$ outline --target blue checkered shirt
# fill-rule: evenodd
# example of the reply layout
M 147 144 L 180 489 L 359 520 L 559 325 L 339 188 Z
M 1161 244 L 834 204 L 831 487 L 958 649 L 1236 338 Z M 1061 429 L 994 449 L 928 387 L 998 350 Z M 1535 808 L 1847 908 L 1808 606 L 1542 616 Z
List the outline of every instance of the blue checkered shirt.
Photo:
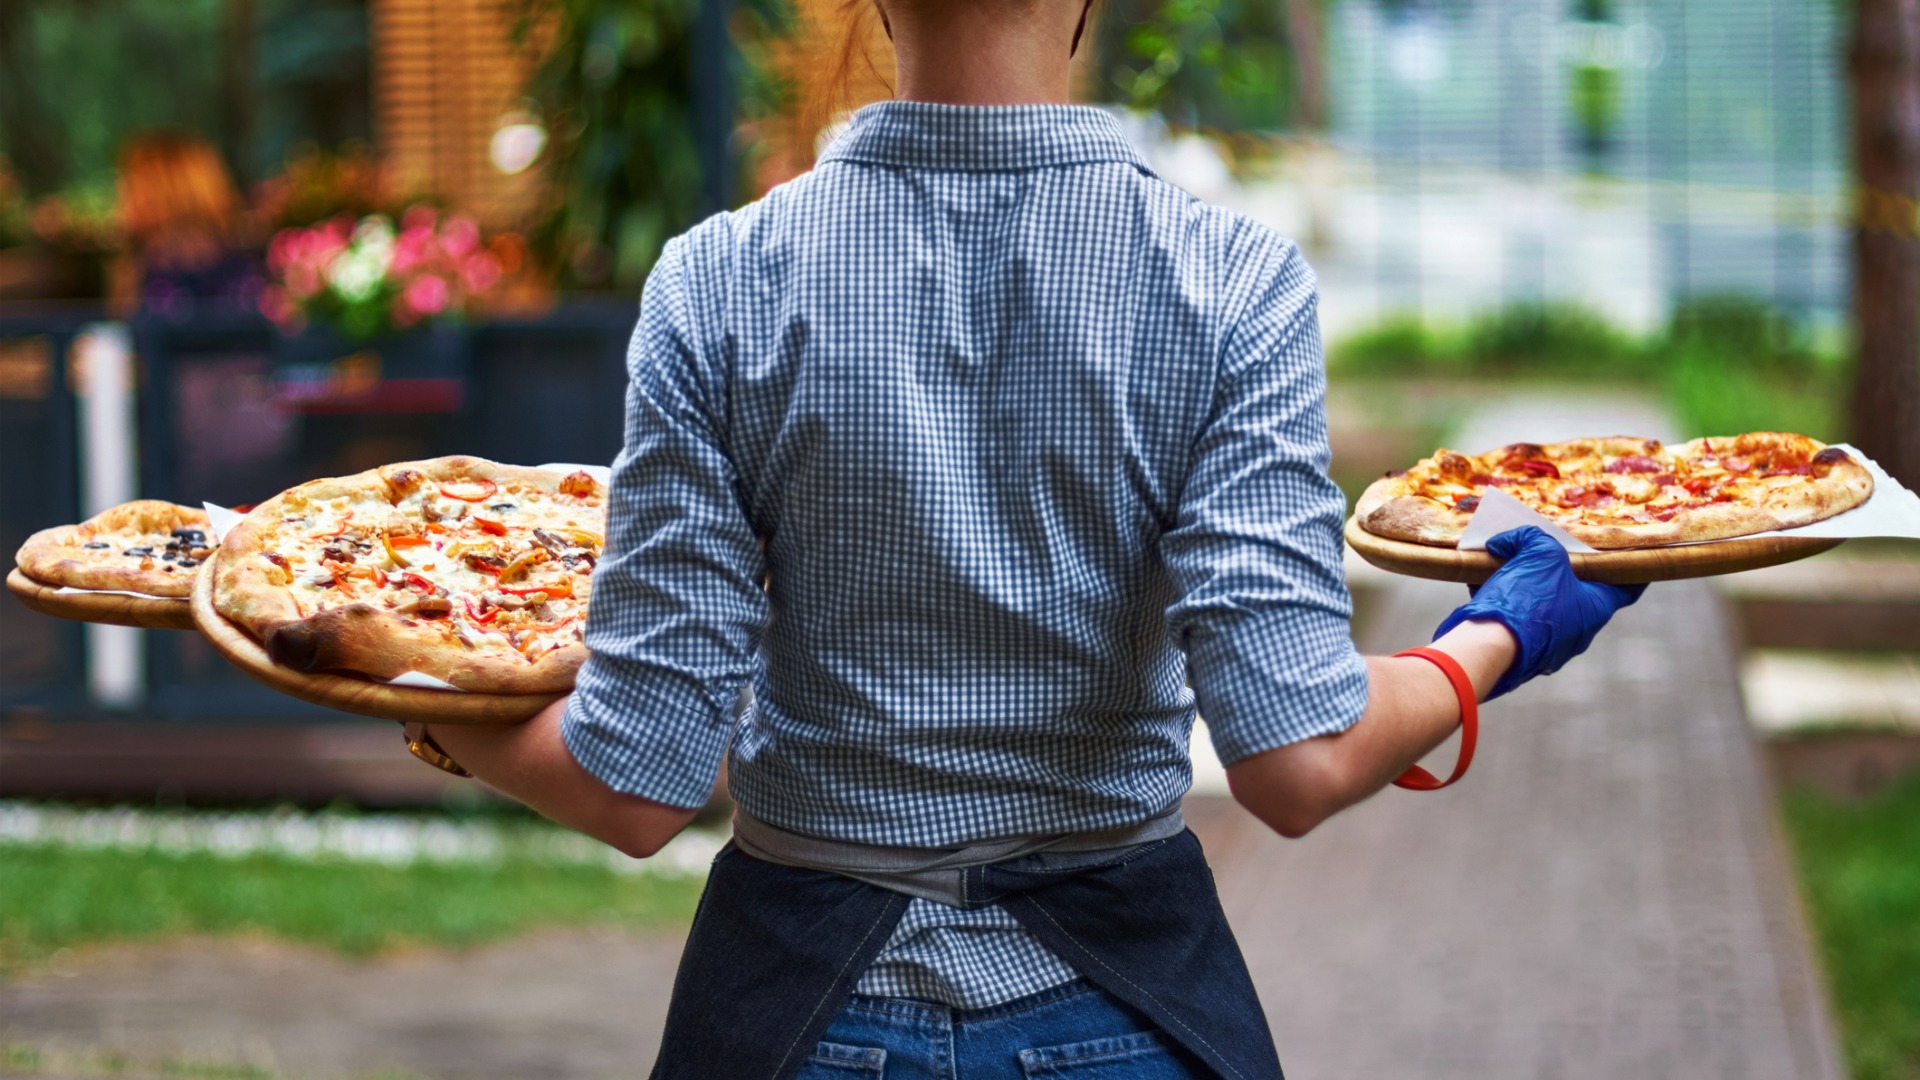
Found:
M 615 789 L 676 806 L 700 806 L 728 748 L 731 792 L 747 812 L 786 830 L 844 841 L 930 847 L 1135 825 L 1170 808 L 1191 784 L 1187 744 L 1198 707 L 1223 762 L 1348 727 L 1366 704 L 1366 669 L 1351 640 L 1340 548 L 1344 498 L 1330 480 L 1315 280 L 1295 246 L 1261 225 L 1200 201 L 1154 176 L 1106 112 L 1071 106 L 965 107 L 891 101 L 862 109 L 809 173 L 670 242 L 648 281 L 630 354 L 625 447 L 614 464 L 606 553 L 594 577 L 587 660 L 565 714 L 564 737 L 576 759 Z M 917 899 L 859 991 L 981 1007 L 1036 991 L 1074 976 L 998 908 L 967 912 Z

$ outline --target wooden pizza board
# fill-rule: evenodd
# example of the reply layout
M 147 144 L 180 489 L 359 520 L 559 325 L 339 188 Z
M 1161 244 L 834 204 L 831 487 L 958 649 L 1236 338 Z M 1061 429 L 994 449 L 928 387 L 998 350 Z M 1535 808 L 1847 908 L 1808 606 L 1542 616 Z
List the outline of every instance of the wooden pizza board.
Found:
M 158 597 L 139 597 L 120 593 L 98 592 L 61 592 L 59 586 L 48 585 L 31 578 L 17 567 L 10 570 L 6 578 L 7 589 L 27 607 L 47 615 L 80 621 L 154 629 L 195 630 L 196 626 L 187 600 Z
M 1831 549 L 1844 541 L 1840 538 L 1776 536 L 1731 539 L 1700 544 L 1569 554 L 1575 574 L 1583 580 L 1622 585 L 1721 575 L 1794 561 Z M 1351 517 L 1344 532 L 1347 544 L 1368 563 L 1396 574 L 1473 585 L 1485 581 L 1501 563 L 1485 551 L 1467 551 L 1382 538 L 1366 531 Z
M 193 621 L 218 652 L 255 679 L 291 697 L 343 711 L 390 720 L 461 724 L 514 724 L 530 718 L 561 695 L 543 694 L 502 695 L 392 686 L 353 676 L 322 673 L 303 673 L 274 663 L 260 644 L 214 609 L 212 594 L 212 570 L 215 564 L 210 558 L 196 577 L 190 606 Z

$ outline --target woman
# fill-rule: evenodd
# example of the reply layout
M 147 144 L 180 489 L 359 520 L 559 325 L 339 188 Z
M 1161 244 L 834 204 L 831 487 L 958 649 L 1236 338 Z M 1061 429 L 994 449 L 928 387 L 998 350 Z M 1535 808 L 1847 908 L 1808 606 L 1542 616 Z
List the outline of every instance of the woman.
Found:
M 1313 278 L 1290 242 L 1157 180 L 1102 111 L 1067 107 L 1068 58 L 1087 13 L 1081 0 L 880 0 L 898 54 L 897 100 L 862 109 L 810 173 L 670 243 L 648 284 L 632 349 L 626 449 L 615 463 L 607 554 L 596 573 L 589 660 L 570 699 L 507 731 L 434 727 L 444 751 L 506 792 L 639 858 L 654 852 L 694 815 L 728 750 L 736 841 L 716 861 L 679 973 L 655 1077 L 1019 1077 L 1097 1065 L 1109 1077 L 1279 1077 L 1271 1036 L 1178 803 L 1191 778 L 1185 745 L 1197 704 L 1243 806 L 1292 837 L 1386 785 L 1451 733 L 1474 698 L 1502 692 L 1578 653 L 1630 592 L 1573 580 L 1564 553 L 1536 529 L 1499 537 L 1503 569 L 1441 628 L 1436 657 L 1362 658 L 1352 646 L 1339 548 L 1344 499 L 1330 480 Z

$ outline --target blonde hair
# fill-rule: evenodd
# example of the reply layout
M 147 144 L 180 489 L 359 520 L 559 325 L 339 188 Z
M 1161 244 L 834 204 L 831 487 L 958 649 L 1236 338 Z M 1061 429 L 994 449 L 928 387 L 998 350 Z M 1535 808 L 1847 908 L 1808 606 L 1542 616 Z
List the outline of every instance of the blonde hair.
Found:
M 171 132 L 151 132 L 131 137 L 121 148 L 118 164 L 117 197 L 122 227 L 135 249 L 142 248 L 155 238 L 184 230 L 230 239 L 243 206 L 238 190 L 219 152 L 202 138 Z
M 800 0 L 802 23 L 799 40 L 786 59 L 786 73 L 795 90 L 795 149 L 810 159 L 816 137 L 858 106 L 893 96 L 894 54 L 884 32 L 875 0 Z

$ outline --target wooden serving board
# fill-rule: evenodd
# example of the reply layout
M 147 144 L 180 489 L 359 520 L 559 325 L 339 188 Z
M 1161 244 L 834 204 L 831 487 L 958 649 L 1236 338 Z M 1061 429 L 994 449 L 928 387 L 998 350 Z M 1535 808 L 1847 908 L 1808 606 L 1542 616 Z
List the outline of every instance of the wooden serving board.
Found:
M 105 592 L 61 592 L 59 586 L 47 585 L 29 577 L 16 567 L 6 575 L 7 589 L 26 606 L 43 614 L 80 621 L 154 629 L 195 630 L 196 626 L 187 599 L 152 598 Z
M 1687 545 L 1569 554 L 1575 574 L 1583 580 L 1625 585 L 1727 574 L 1794 561 L 1831 549 L 1844 541 L 1840 538 L 1802 537 L 1755 537 Z M 1350 518 L 1344 531 L 1347 544 L 1368 563 L 1396 574 L 1466 584 L 1483 583 L 1501 563 L 1485 551 L 1468 551 L 1381 538 L 1362 529 L 1356 518 Z
M 413 721 L 460 724 L 510 724 L 524 722 L 560 696 L 548 694 L 504 695 L 392 686 L 347 675 L 299 672 L 273 662 L 258 641 L 214 610 L 212 595 L 212 570 L 216 562 L 210 558 L 196 577 L 190 606 L 193 622 L 223 656 L 254 678 L 280 692 L 305 701 L 361 715 L 406 722 Z

